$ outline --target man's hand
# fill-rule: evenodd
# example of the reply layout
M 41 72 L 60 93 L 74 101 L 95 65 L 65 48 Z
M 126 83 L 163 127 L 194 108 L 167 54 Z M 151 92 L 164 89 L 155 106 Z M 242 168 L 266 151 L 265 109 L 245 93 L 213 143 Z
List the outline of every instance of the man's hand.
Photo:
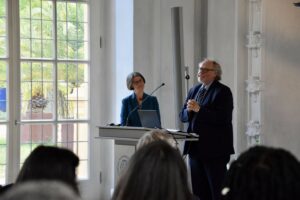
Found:
M 189 99 L 187 103 L 187 107 L 188 111 L 190 111 L 199 112 L 200 108 L 200 106 L 197 101 L 193 99 Z

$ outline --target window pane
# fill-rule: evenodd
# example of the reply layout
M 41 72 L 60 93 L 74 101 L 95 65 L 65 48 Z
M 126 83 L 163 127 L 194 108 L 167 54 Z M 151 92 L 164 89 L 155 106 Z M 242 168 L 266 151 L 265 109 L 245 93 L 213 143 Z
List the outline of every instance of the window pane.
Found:
M 58 39 L 58 58 L 63 59 L 69 59 L 73 60 L 75 59 L 88 60 L 88 48 L 87 44 L 88 36 L 87 11 L 87 5 L 85 4 L 74 2 L 57 2 L 57 12 L 58 20 L 57 25 Z
M 78 14 L 77 12 L 78 17 L 78 21 L 81 22 L 88 22 L 88 17 L 87 13 L 88 13 L 87 9 L 87 5 L 82 3 L 78 3 L 77 6 L 77 10 Z
M 42 19 L 45 20 L 53 20 L 53 3 L 50 1 L 42 1 Z
M 58 40 L 57 49 L 58 47 L 57 52 L 59 60 L 60 59 L 67 58 L 68 52 L 68 45 L 66 41 Z
M 89 115 L 88 110 L 88 103 L 90 102 L 86 101 L 79 101 L 78 104 L 78 119 L 88 119 L 88 113 Z
M 56 138 L 55 129 L 54 125 L 50 124 L 23 124 L 25 125 L 21 125 L 21 133 L 20 137 L 21 147 L 21 163 L 22 163 L 33 149 L 39 145 L 43 144 L 44 145 L 54 145 L 55 143 Z
M 30 20 L 28 19 L 24 19 L 20 20 L 20 34 L 21 38 L 29 38 L 27 39 L 31 38 L 30 27 L 31 23 L 30 25 Z
M 5 125 L 0 125 L 0 184 L 5 184 L 6 177 L 5 176 L 6 172 L 7 158 L 7 126 Z
M 88 125 L 83 123 L 79 123 L 81 124 L 77 124 L 77 131 L 78 137 L 78 141 L 82 141 L 80 142 L 86 141 L 87 143 L 88 139 Z
M 88 141 L 89 135 L 88 123 L 75 123 L 77 119 L 88 120 L 89 96 L 89 67 L 88 62 L 89 54 L 88 43 L 89 35 L 88 13 L 87 4 L 83 2 L 73 1 L 22 0 L 19 0 L 20 8 L 20 36 L 21 72 L 20 76 L 21 80 L 21 118 L 22 122 L 21 129 L 21 149 L 20 154 L 22 163 L 34 148 L 40 144 L 55 145 L 68 148 L 76 153 L 80 158 L 79 172 L 78 176 L 82 178 L 87 178 L 88 170 Z M 72 119 L 72 123 L 61 123 L 59 120 Z M 56 12 L 57 21 L 54 22 L 54 12 Z M 43 120 L 47 119 L 47 125 Z M 25 123 L 30 120 L 30 124 Z M 80 63 L 76 62 L 80 59 Z M 58 59 L 64 60 L 63 62 Z
M 57 136 L 58 146 L 62 147 L 67 148 L 77 154 L 80 160 L 80 164 L 78 170 L 78 177 L 82 179 L 83 178 L 87 178 L 87 174 L 88 170 L 87 166 L 88 152 L 88 137 L 87 137 L 89 132 L 88 125 L 87 123 L 64 123 L 58 125 L 58 134 Z
M 44 20 L 42 26 L 42 38 L 45 39 L 53 39 L 53 25 L 52 21 L 48 21 Z
M 42 58 L 42 41 L 38 39 L 34 39 L 30 40 L 32 41 L 32 46 L 31 57 L 34 58 Z
M 7 55 L 7 42 L 6 44 L 7 38 L 6 39 L 7 34 L 7 30 L 6 28 L 7 26 L 7 22 L 5 2 L 4 0 L 0 0 L 0 57 L 6 57 Z
M 88 42 L 78 42 L 78 47 L 79 45 L 78 52 L 78 59 L 82 59 L 84 60 L 88 59 Z
M 42 13 L 41 5 L 42 1 L 40 0 L 31 0 L 31 18 L 34 19 L 41 19 Z M 29 3 L 28 0 L 27 3 Z
M 31 33 L 32 38 L 39 39 L 43 38 L 42 37 L 42 29 L 40 28 L 42 28 L 41 24 L 42 26 L 42 21 L 40 20 L 32 20 L 31 22 L 32 28 L 31 26 L 32 35 Z
M 53 77 L 54 79 L 53 72 L 54 68 L 52 63 L 30 62 L 21 62 L 21 99 L 22 109 L 21 113 L 22 119 L 26 120 L 31 119 L 37 120 L 38 119 L 53 119 L 54 115 L 54 107 L 53 103 L 54 99 L 54 82 Z
M 77 11 L 76 6 L 77 8 L 76 4 L 77 5 L 76 3 L 69 3 L 68 1 L 67 6 L 67 21 L 75 21 L 73 22 L 77 21 Z
M 66 16 L 67 16 L 66 11 L 66 7 L 67 3 L 65 2 L 58 2 L 57 5 L 57 20 L 60 21 L 67 21 Z
M 8 91 L 7 88 L 7 62 L 3 61 L 0 61 L 0 120 L 6 120 L 7 118 L 7 111 L 8 101 L 7 96 L 8 98 L 7 91 Z
M 53 23 L 52 19 L 53 19 L 53 1 L 29 0 L 25 0 L 27 1 L 20 0 L 20 34 L 21 58 L 54 58 L 54 50 Z
M 57 36 L 58 40 L 65 40 L 63 41 L 67 40 L 67 23 L 65 22 L 57 22 Z
M 6 1 L 4 0 L 0 0 L 0 17 L 6 16 Z
M 79 26 L 78 31 L 78 40 L 81 41 L 87 41 L 88 39 L 88 24 L 86 23 L 79 23 L 78 26 Z
M 6 38 L 4 37 L 0 37 L 0 57 L 6 57 L 7 55 L 6 40 Z
M 29 39 L 21 39 L 20 41 L 21 53 L 21 57 L 24 58 L 30 58 L 31 56 L 31 40 Z
M 4 16 L 0 16 L 0 35 L 1 37 L 6 36 L 6 18 Z
M 19 6 L 20 18 L 26 19 L 25 18 L 29 19 L 30 17 L 30 2 L 29 4 L 28 0 L 19 0 Z

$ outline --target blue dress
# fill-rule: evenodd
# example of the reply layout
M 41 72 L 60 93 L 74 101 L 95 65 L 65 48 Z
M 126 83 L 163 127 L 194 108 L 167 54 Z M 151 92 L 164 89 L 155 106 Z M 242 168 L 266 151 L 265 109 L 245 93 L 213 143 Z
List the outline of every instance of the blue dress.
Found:
M 133 126 L 140 127 L 142 126 L 140 120 L 138 113 L 138 109 L 147 110 L 157 110 L 160 122 L 160 114 L 158 101 L 156 97 L 154 96 L 150 96 L 144 92 L 143 97 L 143 101 L 146 97 L 147 99 L 147 100 L 143 102 L 141 106 L 137 109 L 138 106 L 138 102 L 135 93 L 133 93 L 122 100 L 121 117 L 121 125 L 124 126 Z M 133 111 L 131 110 L 136 109 Z

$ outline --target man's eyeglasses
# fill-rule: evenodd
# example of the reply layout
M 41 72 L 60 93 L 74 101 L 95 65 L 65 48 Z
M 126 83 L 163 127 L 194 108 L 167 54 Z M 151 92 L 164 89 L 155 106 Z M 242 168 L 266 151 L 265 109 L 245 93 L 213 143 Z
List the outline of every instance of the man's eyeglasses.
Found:
M 211 71 L 215 71 L 215 69 L 203 68 L 199 68 L 199 72 L 204 73 Z

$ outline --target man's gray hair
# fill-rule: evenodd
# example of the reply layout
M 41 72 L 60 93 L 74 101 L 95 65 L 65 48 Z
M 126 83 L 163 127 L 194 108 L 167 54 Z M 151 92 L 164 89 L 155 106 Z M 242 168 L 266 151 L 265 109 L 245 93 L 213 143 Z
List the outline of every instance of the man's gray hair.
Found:
M 208 62 L 212 63 L 213 67 L 213 68 L 216 72 L 216 75 L 215 80 L 219 80 L 217 81 L 221 80 L 222 74 L 222 70 L 220 64 L 214 60 L 212 60 L 205 58 L 207 59 L 204 59 L 201 63 L 200 61 L 199 66 L 204 64 L 204 63 Z

